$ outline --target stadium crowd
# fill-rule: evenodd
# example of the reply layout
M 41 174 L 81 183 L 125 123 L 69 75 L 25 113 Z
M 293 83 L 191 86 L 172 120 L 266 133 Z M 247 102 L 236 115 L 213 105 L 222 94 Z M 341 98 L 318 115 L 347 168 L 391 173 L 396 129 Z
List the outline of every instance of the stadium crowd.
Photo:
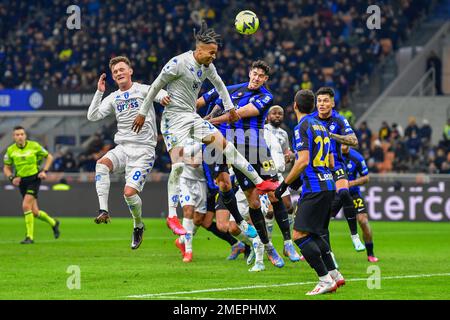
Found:
M 291 103 L 294 92 L 300 88 L 316 90 L 322 85 L 335 88 L 337 108 L 349 107 L 349 94 L 361 83 L 366 82 L 375 65 L 407 38 L 415 22 L 429 12 L 431 2 L 423 0 L 385 1 L 381 4 L 383 29 L 371 30 L 366 27 L 368 1 L 358 0 L 297 0 L 263 1 L 249 0 L 244 3 L 233 0 L 188 1 L 183 3 L 173 0 L 117 0 L 108 5 L 98 0 L 85 0 L 78 2 L 82 10 L 80 31 L 66 28 L 67 12 L 62 0 L 38 0 L 32 2 L 14 1 L 0 3 L 0 38 L 6 40 L 0 41 L 0 88 L 29 88 L 77 90 L 94 90 L 100 73 L 107 70 L 109 58 L 125 54 L 133 62 L 135 82 L 151 83 L 169 58 L 192 47 L 195 22 L 205 19 L 222 35 L 223 45 L 215 64 L 225 83 L 238 83 L 246 80 L 250 62 L 263 57 L 272 67 L 268 88 L 274 93 L 274 103 L 285 107 L 285 128 L 292 129 L 296 122 Z M 431 171 L 446 172 L 449 161 L 441 161 L 442 148 L 432 148 L 419 135 L 419 130 L 412 130 L 411 134 L 400 135 L 394 126 L 386 126 L 389 133 L 372 140 L 376 136 L 370 134 L 368 142 L 364 128 L 359 128 L 361 148 L 374 170 L 383 171 L 387 170 L 406 171 L 426 168 Z M 93 171 L 97 159 L 113 146 L 112 133 L 107 130 L 97 134 L 83 153 L 74 156 L 69 150 L 60 152 L 53 169 L 57 171 Z M 242 36 L 234 30 L 233 16 L 242 9 L 254 10 L 260 19 L 260 30 L 252 36 Z M 155 170 L 169 172 L 170 162 L 160 135 Z M 398 160 L 391 169 L 378 165 L 385 162 L 389 152 L 394 153 Z M 108 88 L 115 88 L 112 79 L 108 76 Z M 379 146 L 385 149 L 380 154 Z M 159 126 L 160 108 L 157 121 Z M 209 89 L 208 84 L 202 90 Z

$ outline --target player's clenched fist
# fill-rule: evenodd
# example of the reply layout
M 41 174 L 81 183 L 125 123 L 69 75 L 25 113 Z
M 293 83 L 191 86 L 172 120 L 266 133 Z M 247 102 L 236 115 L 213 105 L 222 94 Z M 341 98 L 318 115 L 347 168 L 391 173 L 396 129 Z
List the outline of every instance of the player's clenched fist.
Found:
M 97 87 L 98 91 L 104 92 L 106 89 L 106 75 L 104 72 L 100 77 L 98 82 L 98 86 Z

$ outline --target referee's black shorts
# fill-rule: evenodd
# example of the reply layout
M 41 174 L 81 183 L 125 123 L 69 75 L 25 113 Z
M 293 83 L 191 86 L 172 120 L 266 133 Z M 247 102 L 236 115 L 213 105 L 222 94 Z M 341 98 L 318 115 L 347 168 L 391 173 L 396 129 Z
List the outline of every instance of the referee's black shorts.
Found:
M 335 196 L 335 190 L 331 191 L 326 191 L 306 194 L 303 198 L 299 200 L 294 225 L 294 230 L 304 232 L 315 234 L 319 236 L 325 234 L 328 228 L 331 212 L 331 204 Z
M 19 189 L 22 196 L 23 197 L 28 194 L 33 196 L 37 199 L 38 198 L 38 194 L 41 182 L 41 178 L 38 178 L 38 174 L 35 175 L 27 177 L 22 177 L 19 185 Z

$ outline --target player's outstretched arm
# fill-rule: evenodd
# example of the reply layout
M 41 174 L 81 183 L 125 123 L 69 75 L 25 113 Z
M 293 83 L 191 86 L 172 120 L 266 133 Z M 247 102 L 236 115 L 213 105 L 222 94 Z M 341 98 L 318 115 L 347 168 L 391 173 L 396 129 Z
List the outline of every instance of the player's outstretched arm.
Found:
M 366 176 L 361 176 L 356 179 L 352 181 L 349 181 L 349 187 L 360 186 L 361 186 L 368 183 L 369 181 L 369 175 L 364 175 Z
M 163 69 L 159 75 L 152 84 L 139 110 L 139 112 L 134 121 L 132 126 L 132 130 L 137 133 L 139 133 L 143 126 L 147 115 L 149 110 L 153 107 L 153 102 L 161 89 L 178 76 L 178 64 L 177 59 L 173 59 L 165 65 Z
M 275 196 L 279 199 L 281 199 L 282 194 L 286 191 L 287 187 L 294 182 L 308 165 L 309 163 L 309 151 L 307 150 L 303 150 L 298 152 L 298 158 L 295 162 L 291 170 L 284 180 L 280 185 L 275 192 Z
M 358 140 L 355 134 L 354 133 L 346 135 L 344 135 L 334 134 L 330 132 L 329 134 L 330 138 L 334 139 L 338 142 L 342 144 L 347 145 L 353 147 L 357 147 L 358 145 Z
M 87 117 L 88 121 L 97 121 L 102 119 L 109 115 L 112 112 L 111 105 L 108 99 L 101 100 L 106 89 L 106 75 L 104 72 L 100 77 L 98 82 L 97 89 L 96 93 L 95 93 L 88 110 Z

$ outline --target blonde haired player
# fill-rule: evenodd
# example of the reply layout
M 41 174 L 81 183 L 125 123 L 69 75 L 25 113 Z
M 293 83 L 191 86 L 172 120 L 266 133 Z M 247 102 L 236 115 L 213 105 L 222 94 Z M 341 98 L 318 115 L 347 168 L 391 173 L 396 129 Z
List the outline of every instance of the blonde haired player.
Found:
M 154 82 L 133 124 L 133 130 L 139 132 L 144 124 L 148 111 L 152 107 L 154 98 L 159 90 L 166 85 L 171 101 L 162 114 L 161 130 L 172 161 L 172 167 L 168 182 L 168 197 L 169 207 L 168 226 L 177 234 L 186 233 L 177 218 L 176 209 L 178 202 L 178 189 L 180 176 L 183 170 L 182 155 L 182 147 L 186 138 L 191 137 L 206 144 L 211 148 L 224 155 L 227 163 L 231 163 L 249 178 L 259 190 L 264 192 L 273 191 L 278 184 L 271 181 L 264 181 L 245 158 L 238 152 L 233 143 L 229 143 L 211 123 L 201 118 L 196 112 L 196 101 L 203 81 L 209 79 L 219 93 L 224 102 L 225 110 L 228 111 L 229 121 L 237 121 L 239 118 L 224 84 L 212 62 L 216 58 L 220 36 L 211 29 L 209 29 L 204 21 L 200 30 L 195 36 L 196 42 L 196 51 L 189 51 L 170 59 Z M 230 211 L 240 220 L 239 227 L 251 237 L 256 237 L 256 230 L 245 222 L 233 206 Z M 231 190 L 231 182 L 228 186 Z
M 143 239 L 144 225 L 142 221 L 142 201 L 138 194 L 142 191 L 145 183 L 146 177 L 150 172 L 154 164 L 155 158 L 155 149 L 157 142 L 157 130 L 155 112 L 152 107 L 139 135 L 131 130 L 131 126 L 151 86 L 132 81 L 133 70 L 129 59 L 123 56 L 119 56 L 110 60 L 109 66 L 114 80 L 119 88 L 102 100 L 103 95 L 106 89 L 106 74 L 102 74 L 98 82 L 97 90 L 91 103 L 87 115 L 88 120 L 93 121 L 101 120 L 111 114 L 116 114 L 118 132 L 115 136 L 114 141 L 118 145 L 96 162 L 96 187 L 100 208 L 98 216 L 95 220 L 97 224 L 110 222 L 110 218 L 108 210 L 108 200 L 110 185 L 110 172 L 125 173 L 126 183 L 123 194 L 126 203 L 134 220 L 134 227 L 132 237 L 131 249 L 138 249 Z M 170 99 L 165 91 L 160 90 L 154 100 L 163 104 L 169 103 Z

